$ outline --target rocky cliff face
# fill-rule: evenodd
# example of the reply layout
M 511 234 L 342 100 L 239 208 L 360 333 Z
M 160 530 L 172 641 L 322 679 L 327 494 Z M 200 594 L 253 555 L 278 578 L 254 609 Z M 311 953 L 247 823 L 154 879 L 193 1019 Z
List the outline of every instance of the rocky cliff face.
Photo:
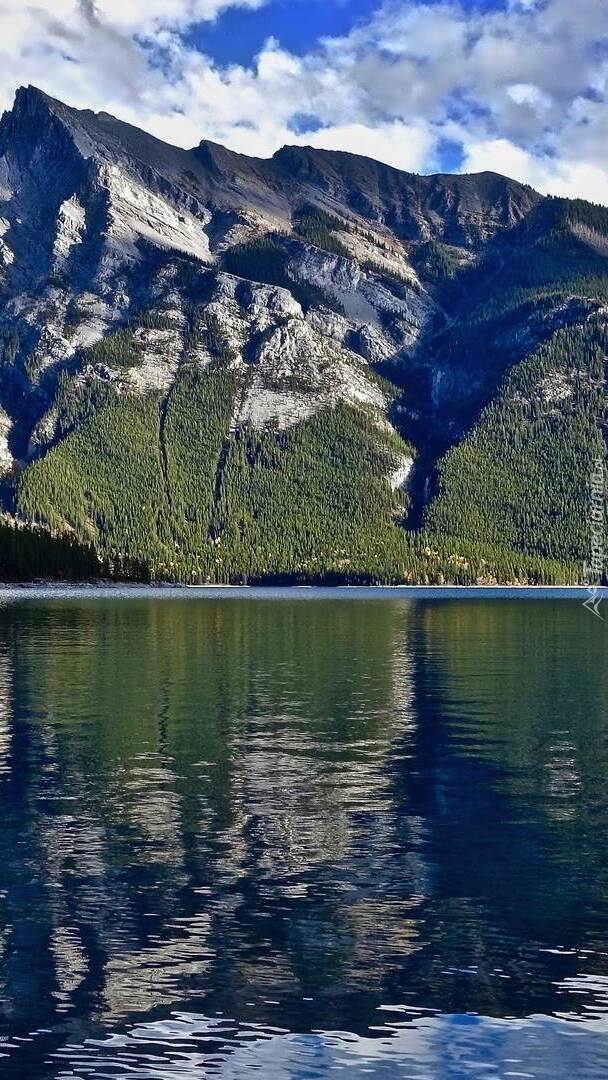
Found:
M 48 413 L 62 371 L 76 372 L 80 380 L 105 381 L 136 393 L 170 386 L 184 352 L 187 319 L 183 309 L 193 300 L 180 280 L 180 257 L 219 272 L 201 276 L 200 292 L 231 364 L 252 369 L 238 413 L 250 423 L 291 423 L 340 398 L 384 411 L 387 398 L 367 371 L 367 364 L 412 349 L 437 306 L 433 298 L 419 283 L 402 250 L 392 256 L 412 282 L 396 291 L 382 274 L 363 269 L 355 251 L 352 258 L 337 257 L 312 246 L 294 242 L 288 251 L 284 289 L 249 284 L 221 272 L 222 253 L 242 241 L 274 232 L 289 238 L 294 210 L 316 194 L 320 205 L 337 202 L 337 184 L 331 193 L 289 173 L 286 154 L 268 162 L 251 161 L 205 142 L 191 152 L 174 149 L 108 116 L 74 111 L 31 88 L 19 91 L 13 109 L 0 123 L 0 250 L 4 355 L 0 396 L 10 429 L 2 459 L 5 469 L 12 456 L 22 464 L 55 437 Z M 171 330 L 138 329 L 138 362 L 126 370 L 88 361 L 86 349 L 144 310 L 155 308 L 175 323 Z M 364 255 L 378 248 L 379 269 L 383 269 L 386 227 L 374 224 L 374 230 L 360 245 Z M 314 285 L 316 302 L 304 310 L 288 289 L 290 282 Z M 346 202 L 340 207 L 346 219 L 359 220 Z M 198 346 L 198 362 L 208 362 L 203 345 Z

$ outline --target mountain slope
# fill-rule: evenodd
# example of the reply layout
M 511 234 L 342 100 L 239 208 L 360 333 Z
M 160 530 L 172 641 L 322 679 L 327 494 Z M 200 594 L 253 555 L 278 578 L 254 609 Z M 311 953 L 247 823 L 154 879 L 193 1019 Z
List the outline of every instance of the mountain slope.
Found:
M 499 175 L 416 177 L 357 156 L 288 146 L 269 160 L 249 159 L 206 141 L 190 151 L 173 148 L 105 114 L 78 112 L 28 87 L 0 122 L 0 456 L 5 510 L 95 548 L 108 567 L 181 580 L 378 580 L 577 579 L 588 545 L 585 471 L 603 449 L 597 415 L 604 343 L 608 223 L 601 209 L 543 197 Z

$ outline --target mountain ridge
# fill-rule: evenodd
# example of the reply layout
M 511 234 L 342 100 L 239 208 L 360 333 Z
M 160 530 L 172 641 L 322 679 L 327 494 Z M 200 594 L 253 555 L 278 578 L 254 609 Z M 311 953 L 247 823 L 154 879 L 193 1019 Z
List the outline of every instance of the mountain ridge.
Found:
M 35 113 L 41 106 L 65 123 L 70 131 L 89 134 L 88 143 L 81 143 L 92 155 L 94 149 L 116 150 L 103 141 L 113 135 L 116 141 L 121 134 L 127 148 L 148 164 L 155 158 L 158 166 L 177 168 L 177 162 L 188 163 L 193 158 L 200 162 L 202 158 L 211 159 L 222 178 L 226 180 L 226 169 L 219 168 L 218 158 L 247 174 L 277 182 L 279 175 L 272 167 L 279 163 L 281 176 L 286 172 L 288 181 L 292 183 L 295 173 L 294 166 L 298 163 L 305 168 L 325 166 L 323 172 L 325 180 L 329 171 L 338 181 L 349 168 L 358 172 L 356 178 L 361 186 L 362 171 L 372 172 L 372 181 L 380 188 L 380 177 L 389 185 L 407 181 L 409 189 L 432 197 L 443 185 L 457 196 L 462 196 L 477 185 L 490 183 L 501 190 L 495 194 L 517 196 L 524 204 L 535 205 L 543 198 L 531 188 L 492 171 L 473 174 L 451 174 L 439 173 L 424 175 L 409 173 L 370 158 L 341 151 L 323 150 L 308 146 L 287 145 L 279 149 L 269 158 L 257 158 L 238 153 L 210 140 L 203 139 L 196 147 L 185 149 L 169 144 L 142 130 L 102 112 L 74 109 L 51 97 L 34 86 L 17 90 L 13 110 L 5 113 L 0 124 L 8 117 L 16 116 L 18 123 Z M 94 145 L 92 135 L 96 135 L 98 141 Z
M 184 148 L 171 144 L 128 122 L 121 120 L 102 110 L 80 109 L 66 104 L 32 84 L 16 89 L 13 107 L 2 114 L 0 120 L 15 113 L 19 113 L 31 103 L 41 103 L 52 112 L 65 119 L 76 117 L 88 117 L 109 122 L 111 126 L 127 129 L 138 137 L 162 147 L 189 154 L 194 152 L 203 145 L 218 149 L 232 158 L 261 163 L 268 163 L 291 152 L 302 152 L 317 155 L 321 158 L 349 159 L 370 162 L 388 172 L 429 180 L 441 178 L 452 179 L 463 177 L 489 177 L 507 182 L 515 188 L 534 192 L 532 187 L 492 170 L 485 170 L 469 174 L 439 172 L 424 174 L 409 172 L 387 164 L 369 156 L 347 151 L 319 148 L 306 144 L 285 144 L 266 158 L 251 156 L 233 150 L 223 144 L 204 137 L 193 147 Z M 544 197 L 535 192 L 538 198 Z
M 416 176 L 353 154 L 286 145 L 268 159 L 247 158 L 206 140 L 189 150 L 173 147 L 106 114 L 75 110 L 31 87 L 17 92 L 14 107 L 0 119 L 0 446 L 5 511 L 97 550 L 104 562 L 147 568 L 149 576 L 191 580 L 280 579 L 330 580 L 530 579 L 534 574 L 578 580 L 589 540 L 583 491 L 572 501 L 565 489 L 585 476 L 597 431 L 593 412 L 607 296 L 608 212 L 580 201 L 554 200 L 497 174 Z M 504 516 L 519 471 L 529 469 L 529 484 L 519 496 L 524 519 L 538 501 L 539 517 L 526 547 L 526 528 L 503 525 L 505 547 L 490 520 L 518 520 L 519 502 Z M 534 428 L 567 470 L 557 486 L 528 436 Z M 515 409 L 509 396 L 516 370 L 533 381 Z M 536 392 L 540 371 L 562 394 Z M 467 506 L 456 505 L 463 467 Z M 490 480 L 507 460 L 514 476 Z M 507 413 L 516 432 L 507 430 L 495 441 Z M 571 376 L 568 362 L 588 373 Z M 493 438 L 477 433 L 490 423 Z

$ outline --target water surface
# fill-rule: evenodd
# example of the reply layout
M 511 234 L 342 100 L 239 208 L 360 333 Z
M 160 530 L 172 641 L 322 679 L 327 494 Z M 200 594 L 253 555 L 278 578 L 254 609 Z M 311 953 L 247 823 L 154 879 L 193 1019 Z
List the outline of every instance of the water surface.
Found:
M 403 593 L 223 593 L 16 592 L 0 593 L 0 1074 L 9 1078 L 251 1078 L 309 1080 L 334 1074 L 350 1078 L 603 1077 L 608 1073 L 608 629 L 575 599 L 419 599 Z

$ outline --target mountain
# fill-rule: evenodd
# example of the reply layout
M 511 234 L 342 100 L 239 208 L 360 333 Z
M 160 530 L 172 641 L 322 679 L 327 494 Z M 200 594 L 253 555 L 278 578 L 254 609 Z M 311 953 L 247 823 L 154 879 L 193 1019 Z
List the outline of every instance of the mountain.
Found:
M 605 458 L 601 419 L 608 291 L 608 211 L 583 202 L 549 199 L 498 174 L 415 176 L 357 155 L 286 146 L 268 160 L 250 159 L 205 140 L 191 150 L 176 149 L 104 113 L 74 110 L 31 87 L 17 91 L 13 108 L 0 119 L 0 490 L 5 517 L 42 539 L 42 529 L 75 552 L 84 568 L 93 549 L 107 573 L 189 581 L 290 580 L 369 581 L 579 580 L 591 545 L 589 480 L 598 457 Z

